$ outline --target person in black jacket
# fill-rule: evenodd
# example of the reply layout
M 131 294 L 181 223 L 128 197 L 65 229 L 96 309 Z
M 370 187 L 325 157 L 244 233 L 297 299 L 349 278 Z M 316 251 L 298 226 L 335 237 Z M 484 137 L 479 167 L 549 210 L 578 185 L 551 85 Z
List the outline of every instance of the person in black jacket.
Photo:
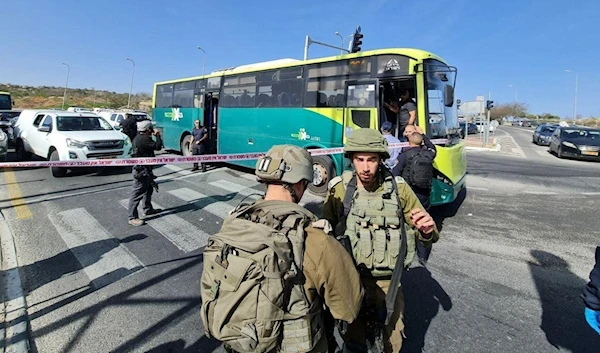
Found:
M 431 193 L 431 187 L 420 187 L 414 184 L 407 175 L 410 169 L 408 163 L 415 154 L 420 153 L 424 154 L 427 160 L 432 161 L 428 167 L 431 175 L 433 174 L 433 161 L 436 155 L 436 147 L 423 132 L 419 126 L 409 125 L 405 129 L 404 134 L 409 140 L 409 147 L 401 152 L 398 157 L 398 161 L 392 171 L 393 176 L 402 176 L 411 187 L 425 209 L 425 210 L 429 212 L 430 204 L 429 198 Z
M 584 289 L 582 296 L 585 304 L 584 314 L 587 322 L 599 335 L 600 333 L 600 245 L 596 248 L 595 257 L 595 265 L 590 274 L 590 280 Z
M 140 219 L 138 213 L 138 206 L 141 200 L 144 199 L 143 207 L 144 213 L 144 217 L 158 213 L 162 210 L 152 208 L 151 199 L 155 183 L 151 165 L 135 165 L 133 169 L 134 182 L 132 192 L 129 201 L 128 212 L 129 224 L 135 226 L 140 226 L 145 224 L 144 220 Z M 151 121 L 145 120 L 137 123 L 137 129 L 138 133 L 133 140 L 133 157 L 155 157 L 154 151 L 162 149 L 163 143 L 160 135 L 158 131 L 153 129 Z M 156 141 L 152 139 L 152 135 L 156 136 Z
M 121 131 L 130 138 L 131 141 L 133 141 L 137 134 L 136 118 L 131 114 L 127 113 L 125 118 L 121 123 Z

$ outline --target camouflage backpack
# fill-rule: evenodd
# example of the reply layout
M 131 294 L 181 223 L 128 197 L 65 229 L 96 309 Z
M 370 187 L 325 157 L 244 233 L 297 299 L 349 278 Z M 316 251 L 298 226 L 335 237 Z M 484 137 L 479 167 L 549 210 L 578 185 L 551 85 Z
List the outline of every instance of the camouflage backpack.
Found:
M 303 267 L 305 227 L 317 219 L 315 215 L 294 203 L 282 201 L 259 201 L 251 205 L 238 206 L 224 222 L 220 232 L 210 237 L 204 252 L 204 266 L 201 281 L 201 317 L 207 336 L 215 338 L 237 352 L 307 352 L 313 349 L 323 334 L 323 326 L 320 313 L 322 304 L 317 300 L 309 304 L 303 285 Z

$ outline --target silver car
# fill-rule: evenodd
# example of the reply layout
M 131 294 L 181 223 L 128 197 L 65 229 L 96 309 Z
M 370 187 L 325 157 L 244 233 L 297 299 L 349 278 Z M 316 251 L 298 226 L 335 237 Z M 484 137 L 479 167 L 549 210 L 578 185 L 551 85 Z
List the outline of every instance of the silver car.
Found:
M 7 156 L 8 152 L 8 137 L 6 133 L 2 130 L 0 130 L 0 161 L 2 162 L 6 161 Z

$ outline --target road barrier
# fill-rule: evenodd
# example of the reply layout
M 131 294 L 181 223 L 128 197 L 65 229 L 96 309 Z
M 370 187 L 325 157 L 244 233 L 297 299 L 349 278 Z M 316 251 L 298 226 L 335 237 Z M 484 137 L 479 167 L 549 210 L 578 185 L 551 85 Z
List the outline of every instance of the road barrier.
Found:
M 16 168 L 39 167 L 116 167 L 140 165 L 179 164 L 192 163 L 229 162 L 243 160 L 251 160 L 258 159 L 267 152 L 255 153 L 223 154 L 215 154 L 188 156 L 150 157 L 146 158 L 127 158 L 101 159 L 58 161 L 39 161 L 17 162 L 8 162 L 0 163 L 0 168 Z M 339 154 L 343 152 L 344 147 L 336 147 L 334 148 L 321 148 L 308 150 L 313 156 Z M 400 148 L 409 146 L 407 142 L 390 144 L 389 148 Z M 446 144 L 449 139 L 435 139 L 430 141 L 435 144 Z

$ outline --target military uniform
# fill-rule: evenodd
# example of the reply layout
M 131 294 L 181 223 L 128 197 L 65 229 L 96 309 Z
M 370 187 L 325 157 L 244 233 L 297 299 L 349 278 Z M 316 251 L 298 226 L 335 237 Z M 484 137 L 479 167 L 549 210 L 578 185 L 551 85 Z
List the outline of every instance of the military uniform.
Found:
M 357 320 L 350 324 L 344 338 L 346 345 L 346 351 L 367 351 L 366 332 L 378 321 L 383 325 L 384 319 L 381 310 L 385 311 L 386 296 L 390 287 L 392 275 L 396 260 L 402 252 L 400 245 L 401 228 L 405 228 L 406 242 L 406 251 L 405 266 L 412 261 L 416 250 L 416 242 L 420 240 L 426 247 L 439 240 L 439 233 L 436 227 L 426 238 L 415 229 L 410 217 L 411 211 L 416 208 L 424 210 L 423 206 L 408 184 L 400 177 L 394 178 L 387 169 L 379 169 L 376 184 L 368 190 L 358 184 L 348 214 L 344 215 L 344 200 L 346 196 L 346 189 L 354 173 L 348 170 L 340 177 L 334 178 L 330 183 L 321 218 L 326 220 L 336 228 L 335 233 L 337 237 L 343 235 L 348 239 L 348 246 L 360 270 L 361 280 L 365 289 L 365 301 L 362 312 Z M 387 326 L 381 330 L 383 334 L 383 347 L 385 352 L 399 352 L 402 345 L 404 325 L 403 320 L 404 300 L 400 289 L 395 299 L 393 311 Z M 387 153 L 387 144 L 377 131 L 369 129 L 360 129 L 353 132 L 357 139 L 348 141 L 345 152 L 374 152 L 381 153 L 383 161 Z M 403 215 L 406 226 L 398 219 Z M 365 308 L 377 308 L 372 311 L 364 312 Z
M 335 319 L 351 323 L 358 317 L 364 293 L 359 275 L 353 264 L 352 258 L 335 238 L 326 233 L 332 230 L 329 224 L 297 204 L 299 197 L 296 192 L 299 183 L 313 181 L 312 159 L 307 151 L 295 146 L 285 145 L 274 147 L 257 162 L 256 174 L 260 181 L 279 185 L 288 191 L 294 202 L 268 192 L 273 189 L 269 184 L 265 198 L 248 205 L 238 205 L 224 222 L 220 232 L 210 237 L 204 252 L 204 264 L 201 282 L 202 307 L 201 316 L 207 335 L 222 341 L 229 351 L 243 352 L 328 353 L 328 337 L 326 333 L 324 306 Z

